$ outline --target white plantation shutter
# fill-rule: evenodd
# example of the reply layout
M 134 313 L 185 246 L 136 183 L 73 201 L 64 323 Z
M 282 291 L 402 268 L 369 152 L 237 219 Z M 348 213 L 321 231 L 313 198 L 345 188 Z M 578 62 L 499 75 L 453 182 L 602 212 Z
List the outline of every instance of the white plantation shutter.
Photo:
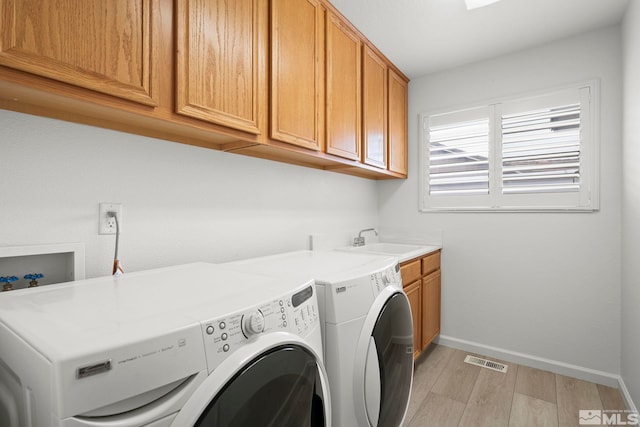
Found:
M 580 104 L 573 104 L 517 114 L 502 116 L 502 193 L 534 193 L 579 191 L 580 187 Z
M 423 115 L 425 134 L 425 153 L 422 204 L 423 209 L 524 210 L 592 210 L 598 208 L 596 195 L 597 162 L 593 131 L 592 93 L 595 85 L 591 84 L 541 95 L 491 104 L 483 107 L 431 115 Z
M 444 118 L 440 117 L 444 123 L 431 125 L 429 131 L 429 182 L 430 194 L 454 194 L 458 195 L 479 194 L 489 194 L 489 118 L 482 118 L 457 122 L 449 122 Z M 434 118 L 433 122 L 439 122 Z
M 427 143 L 427 172 L 424 179 L 425 192 L 430 196 L 430 207 L 443 208 L 451 206 L 483 206 L 487 204 L 490 188 L 490 138 L 492 125 L 491 114 L 492 108 L 486 106 L 428 116 L 424 121 L 424 125 Z

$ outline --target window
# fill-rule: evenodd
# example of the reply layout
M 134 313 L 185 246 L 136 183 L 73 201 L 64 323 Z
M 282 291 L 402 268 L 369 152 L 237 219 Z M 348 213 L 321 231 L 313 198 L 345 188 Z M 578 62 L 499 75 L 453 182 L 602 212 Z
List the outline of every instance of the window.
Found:
M 523 98 L 503 100 L 474 107 L 421 116 L 424 130 L 421 145 L 422 176 L 421 183 L 421 210 L 504 210 L 508 211 L 527 210 L 573 210 L 590 211 L 598 209 L 597 176 L 598 169 L 596 112 L 597 86 L 595 81 L 584 85 Z

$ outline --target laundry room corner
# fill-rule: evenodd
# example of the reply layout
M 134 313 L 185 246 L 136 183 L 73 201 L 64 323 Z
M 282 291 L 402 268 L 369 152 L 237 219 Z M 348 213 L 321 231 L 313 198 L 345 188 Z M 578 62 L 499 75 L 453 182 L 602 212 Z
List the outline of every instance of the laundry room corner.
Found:
M 621 109 L 621 52 L 619 27 L 609 27 L 510 54 L 412 80 L 409 99 L 410 177 L 406 182 L 385 182 L 380 184 L 380 204 L 381 226 L 403 225 L 414 229 L 417 235 L 437 228 L 443 232 L 442 283 L 442 335 L 459 342 L 482 343 L 485 354 L 497 348 L 502 350 L 501 357 L 506 358 L 512 353 L 526 354 L 532 364 L 538 357 L 551 361 L 544 369 L 559 371 L 566 364 L 576 366 L 577 370 L 564 370 L 565 374 L 579 376 L 590 370 L 602 371 L 609 378 L 620 374 L 620 261 Z M 600 210 L 588 213 L 570 212 L 421 212 L 419 204 L 420 181 L 423 176 L 420 166 L 419 114 L 444 108 L 452 108 L 535 90 L 541 87 L 552 87 L 596 77 L 602 83 L 601 106 Z M 559 65 L 539 72 L 542 63 Z

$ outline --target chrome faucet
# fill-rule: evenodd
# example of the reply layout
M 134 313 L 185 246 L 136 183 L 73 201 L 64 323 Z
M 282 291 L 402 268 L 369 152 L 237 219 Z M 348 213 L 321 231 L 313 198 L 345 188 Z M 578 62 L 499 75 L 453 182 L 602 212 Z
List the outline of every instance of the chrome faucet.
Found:
M 362 233 L 369 231 L 373 231 L 377 237 L 378 233 L 375 228 L 368 228 L 360 231 L 357 238 L 356 236 L 354 239 L 353 246 L 364 246 L 365 244 L 365 239 L 362 235 Z

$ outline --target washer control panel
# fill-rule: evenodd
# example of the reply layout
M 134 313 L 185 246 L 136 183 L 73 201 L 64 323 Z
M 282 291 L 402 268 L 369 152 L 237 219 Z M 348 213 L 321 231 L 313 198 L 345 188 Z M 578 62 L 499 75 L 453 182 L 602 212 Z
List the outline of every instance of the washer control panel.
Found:
M 378 295 L 385 287 L 390 286 L 395 286 L 402 290 L 402 280 L 400 272 L 400 268 L 399 264 L 395 264 L 395 265 L 376 272 L 370 275 L 370 282 L 373 289 L 375 295 Z
M 266 302 L 256 307 L 209 320 L 201 323 L 205 345 L 205 349 L 209 373 L 210 373 L 231 354 L 239 348 L 255 339 L 260 335 L 278 331 L 287 332 L 303 337 L 319 326 L 319 316 L 315 288 L 310 285 L 293 294 L 288 294 Z

